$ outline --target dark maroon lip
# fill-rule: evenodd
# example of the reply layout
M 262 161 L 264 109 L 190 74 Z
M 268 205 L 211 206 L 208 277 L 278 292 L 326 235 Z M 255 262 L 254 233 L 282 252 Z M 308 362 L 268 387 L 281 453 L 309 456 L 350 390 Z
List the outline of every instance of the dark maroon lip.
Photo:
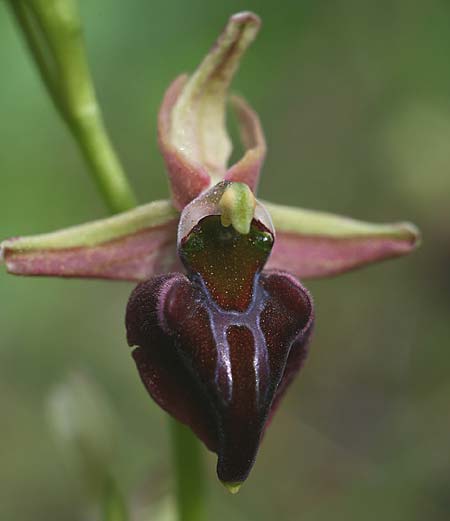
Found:
M 254 219 L 248 235 L 241 235 L 231 227 L 223 227 L 219 215 L 210 215 L 202 218 L 181 241 L 178 251 L 188 274 L 174 273 L 154 278 L 137 286 L 129 300 L 126 317 L 129 344 L 136 347 L 133 353 L 142 381 L 155 401 L 170 414 L 190 427 L 218 457 L 217 475 L 224 482 L 241 482 L 246 479 L 253 465 L 265 429 L 293 375 L 298 371 L 306 354 L 306 347 L 312 327 L 313 315 L 312 301 L 308 293 L 294 277 L 282 272 L 262 272 L 273 245 L 273 234 L 261 223 Z

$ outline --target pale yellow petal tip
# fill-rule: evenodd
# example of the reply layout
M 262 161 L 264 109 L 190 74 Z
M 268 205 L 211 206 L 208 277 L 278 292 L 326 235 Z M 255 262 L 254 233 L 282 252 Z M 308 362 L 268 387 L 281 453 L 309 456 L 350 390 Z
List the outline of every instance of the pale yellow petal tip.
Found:
M 238 493 L 242 485 L 242 482 L 222 482 L 222 483 L 229 492 L 234 495 Z
M 249 11 L 243 11 L 233 14 L 230 18 L 229 23 L 234 24 L 246 24 L 253 25 L 257 28 L 259 28 L 261 24 L 261 20 L 259 16 L 253 12 Z
M 421 245 L 422 241 L 422 236 L 420 231 L 418 227 L 414 224 L 409 222 L 404 222 L 406 223 L 402 223 L 403 228 L 408 234 L 411 239 L 411 244 L 413 249 L 417 248 Z
M 390 230 L 387 235 L 387 236 L 407 243 L 409 247 L 409 251 L 412 251 L 416 249 L 420 246 L 422 242 L 422 238 L 421 233 L 417 226 L 412 223 L 408 222 L 398 222 L 388 226 Z
M 11 243 L 15 240 L 18 240 L 16 239 L 8 239 L 1 242 L 0 243 L 0 265 L 6 264 L 6 251 L 11 247 Z

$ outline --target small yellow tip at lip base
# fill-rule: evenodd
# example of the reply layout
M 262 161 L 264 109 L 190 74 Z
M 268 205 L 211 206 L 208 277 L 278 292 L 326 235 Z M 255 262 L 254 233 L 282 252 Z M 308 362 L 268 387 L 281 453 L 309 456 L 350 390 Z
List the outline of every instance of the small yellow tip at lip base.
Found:
M 222 483 L 227 489 L 231 494 L 237 494 L 239 491 L 242 485 L 242 482 L 222 482 Z

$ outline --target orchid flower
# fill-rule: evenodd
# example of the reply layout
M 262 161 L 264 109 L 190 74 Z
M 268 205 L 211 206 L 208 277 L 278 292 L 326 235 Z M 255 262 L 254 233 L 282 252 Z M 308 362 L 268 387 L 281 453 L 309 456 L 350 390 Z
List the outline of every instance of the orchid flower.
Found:
M 409 223 L 373 224 L 314 210 L 295 208 L 256 200 L 255 196 L 267 146 L 257 113 L 241 98 L 227 93 L 242 56 L 258 32 L 261 23 L 256 15 L 246 12 L 232 16 L 217 41 L 193 74 L 178 77 L 167 90 L 160 110 L 158 124 L 159 145 L 167 167 L 171 199 L 153 202 L 105 219 L 42 235 L 9 239 L 1 243 L 1 257 L 11 274 L 112 279 L 139 282 L 130 297 L 126 314 L 127 336 L 141 379 L 155 402 L 179 421 L 189 426 L 208 448 L 218 454 L 218 477 L 233 493 L 247 477 L 253 465 L 263 434 L 286 390 L 304 362 L 314 322 L 312 297 L 298 280 L 336 275 L 374 262 L 405 255 L 419 244 L 419 231 Z M 232 147 L 225 125 L 225 111 L 228 101 L 238 117 L 245 154 L 236 164 L 228 165 Z

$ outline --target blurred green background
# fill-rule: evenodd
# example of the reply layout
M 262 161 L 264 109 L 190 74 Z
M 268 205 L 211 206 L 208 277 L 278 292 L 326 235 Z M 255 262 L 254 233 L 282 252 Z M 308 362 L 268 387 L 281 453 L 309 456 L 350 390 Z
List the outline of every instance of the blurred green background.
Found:
M 166 197 L 167 187 L 163 164 L 156 145 L 156 114 L 165 89 L 177 74 L 194 69 L 232 12 L 251 8 L 263 18 L 263 30 L 246 57 L 234 85 L 260 113 L 270 148 L 259 195 L 275 202 L 323 209 L 374 221 L 412 220 L 422 229 L 425 244 L 412 256 L 328 280 L 309 282 L 317 307 L 317 326 L 311 354 L 303 373 L 292 387 L 266 437 L 250 478 L 236 498 L 229 495 L 215 478 L 215 457 L 204 452 L 209 475 L 209 519 L 301 521 L 450 520 L 450 63 L 450 3 L 443 0 L 323 0 L 219 2 L 171 0 L 157 1 L 81 0 L 90 63 L 108 127 L 141 202 Z M 47 411 L 48 393 L 75 371 L 86 374 L 110 404 L 115 421 L 104 435 L 114 436 L 113 470 L 138 515 L 133 519 L 157 519 L 156 508 L 170 520 L 170 459 L 166 417 L 145 394 L 125 343 L 123 317 L 131 284 L 10 277 L 0 270 L 0 521 L 88 520 L 97 518 L 86 499 L 87 479 L 76 472 L 51 434 Z M 4 3 L 0 3 L 0 237 L 49 231 L 105 215 L 105 209 L 74 144 L 48 98 Z

